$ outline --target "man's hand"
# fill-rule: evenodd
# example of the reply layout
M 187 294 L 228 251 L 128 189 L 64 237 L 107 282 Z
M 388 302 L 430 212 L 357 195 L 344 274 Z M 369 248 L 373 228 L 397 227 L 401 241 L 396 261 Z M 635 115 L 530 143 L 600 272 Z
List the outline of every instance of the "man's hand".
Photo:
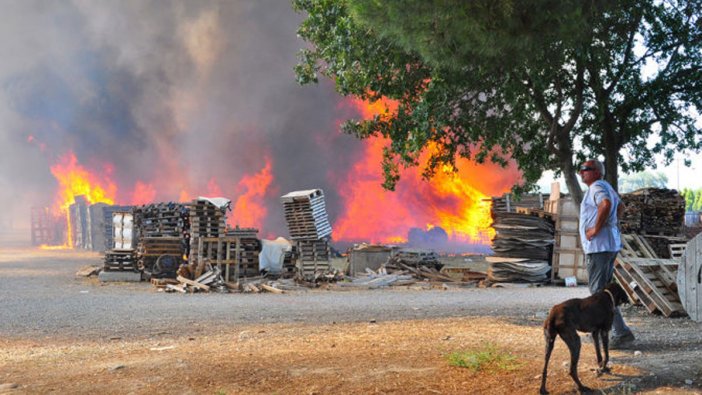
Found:
M 586 229 L 586 239 L 589 241 L 593 239 L 605 225 L 611 209 L 611 203 L 609 199 L 603 199 L 597 207 L 598 211 L 594 227 Z
M 586 239 L 589 241 L 593 239 L 596 235 L 598 232 L 596 228 L 594 227 L 586 229 L 585 236 L 586 234 Z

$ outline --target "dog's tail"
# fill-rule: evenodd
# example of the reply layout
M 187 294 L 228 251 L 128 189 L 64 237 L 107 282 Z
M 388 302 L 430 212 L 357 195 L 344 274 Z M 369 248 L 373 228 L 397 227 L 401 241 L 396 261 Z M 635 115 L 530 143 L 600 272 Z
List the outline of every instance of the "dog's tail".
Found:
M 557 328 L 555 321 L 557 316 L 550 311 L 547 318 L 544 322 L 544 336 L 547 342 L 552 339 L 555 339 L 557 332 L 556 328 Z

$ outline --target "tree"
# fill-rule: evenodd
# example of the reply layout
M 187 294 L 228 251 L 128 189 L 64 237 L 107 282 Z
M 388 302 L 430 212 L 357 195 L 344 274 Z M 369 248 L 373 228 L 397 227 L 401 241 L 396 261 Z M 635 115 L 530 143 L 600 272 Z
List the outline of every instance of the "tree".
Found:
M 619 185 L 619 192 L 624 193 L 630 192 L 642 188 L 667 188 L 668 177 L 664 174 L 660 172 L 647 172 L 639 172 L 621 177 Z M 684 197 L 684 190 L 683 195 Z
M 400 1 L 350 0 L 294 0 L 295 9 L 308 13 L 299 30 L 299 35 L 314 46 L 301 52 L 301 61 L 296 70 L 300 83 L 316 81 L 318 72 L 334 79 L 339 93 L 374 100 L 384 96 L 398 101 L 397 110 L 367 121 L 347 121 L 345 130 L 362 138 L 379 134 L 393 140 L 384 160 L 387 187 L 391 189 L 398 178 L 398 166 L 416 165 L 418 153 L 428 146 L 436 147 L 424 175 L 429 177 L 440 165 L 454 165 L 456 156 L 504 163 L 513 158 L 521 171 L 527 188 L 547 169 L 561 173 L 577 202 L 583 197 L 577 179 L 577 164 L 589 157 L 604 156 L 607 180 L 617 188 L 619 166 L 627 173 L 655 165 L 655 154 L 662 154 L 669 163 L 675 152 L 702 148 L 699 125 L 695 125 L 696 108 L 702 108 L 701 84 L 702 28 L 700 1 L 558 1 L 546 0 L 514 1 L 406 0 Z M 641 71 L 655 62 L 658 68 L 645 77 Z
M 694 203 L 695 197 L 695 192 L 692 190 L 688 188 L 684 188 L 681 193 L 685 200 L 685 211 L 687 212 L 692 211 L 692 208 Z
M 695 191 L 695 199 L 692 206 L 692 211 L 698 211 L 696 212 L 702 211 L 702 189 L 699 189 Z

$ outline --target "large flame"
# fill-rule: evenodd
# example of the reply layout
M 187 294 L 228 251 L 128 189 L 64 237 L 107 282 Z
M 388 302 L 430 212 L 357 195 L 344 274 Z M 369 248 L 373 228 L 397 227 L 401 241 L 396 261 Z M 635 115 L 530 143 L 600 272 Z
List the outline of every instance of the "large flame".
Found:
M 259 227 L 266 216 L 267 210 L 263 202 L 269 188 L 273 180 L 272 165 L 270 158 L 265 158 L 265 167 L 258 172 L 250 176 L 246 176 L 242 177 L 237 186 L 237 191 L 239 195 L 233 205 L 233 212 L 229 221 L 232 226 L 238 225 L 244 227 Z
M 79 164 L 75 155 L 73 152 L 69 152 L 60 158 L 57 163 L 50 168 L 51 172 L 59 183 L 59 190 L 52 209 L 55 216 L 65 216 L 68 224 L 65 247 L 72 247 L 72 232 L 69 211 L 69 207 L 76 202 L 75 197 L 83 195 L 89 204 L 94 204 L 99 202 L 109 204 L 113 204 L 117 190 L 117 186 L 110 180 L 109 176 L 100 177 Z M 103 174 L 109 175 L 111 171 L 111 166 L 107 164 L 104 168 Z
M 366 141 L 363 155 L 338 187 L 345 206 L 334 226 L 334 239 L 339 240 L 357 241 L 364 240 L 386 243 L 405 242 L 410 228 L 424 229 L 439 226 L 446 231 L 451 241 L 475 244 L 488 244 L 494 233 L 491 227 L 489 196 L 506 192 L 519 178 L 518 172 L 513 165 L 505 169 L 493 164 L 479 164 L 460 158 L 456 162 L 457 172 L 453 172 L 446 168 L 438 172 L 429 182 L 421 178 L 422 169 L 435 147 L 430 145 L 420 157 L 420 167 L 401 169 L 401 179 L 393 193 L 382 189 L 382 176 L 379 165 L 382 159 L 383 148 L 389 144 L 389 140 L 382 138 L 371 138 Z M 376 114 L 382 116 L 395 110 L 396 104 L 390 101 L 380 101 L 370 104 L 354 99 L 354 103 L 366 120 Z

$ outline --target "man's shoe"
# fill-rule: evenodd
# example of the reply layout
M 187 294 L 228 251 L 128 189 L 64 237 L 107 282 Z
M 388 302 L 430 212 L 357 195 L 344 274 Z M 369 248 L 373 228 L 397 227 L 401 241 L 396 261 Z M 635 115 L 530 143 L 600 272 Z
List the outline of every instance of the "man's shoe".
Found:
M 635 341 L 635 337 L 631 331 L 621 336 L 611 337 L 609 344 L 609 349 L 624 349 L 631 345 Z

